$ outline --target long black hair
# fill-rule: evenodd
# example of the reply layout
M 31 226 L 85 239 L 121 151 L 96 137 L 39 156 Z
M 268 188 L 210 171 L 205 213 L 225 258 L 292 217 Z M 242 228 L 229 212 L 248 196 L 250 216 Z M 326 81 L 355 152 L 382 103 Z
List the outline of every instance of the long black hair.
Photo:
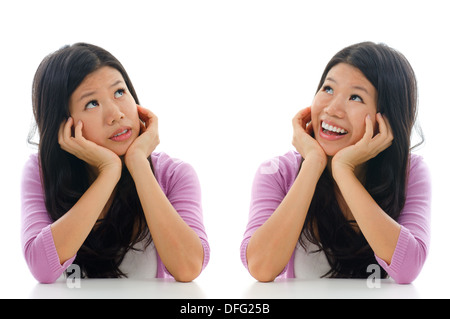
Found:
M 35 74 L 32 91 L 32 99 L 33 111 L 39 135 L 39 160 L 46 208 L 51 219 L 55 221 L 69 211 L 86 191 L 92 182 L 89 177 L 87 164 L 71 154 L 61 149 L 58 143 L 58 131 L 61 124 L 70 116 L 69 109 L 69 98 L 86 76 L 104 66 L 113 67 L 121 73 L 128 89 L 139 105 L 139 101 L 130 79 L 121 63 L 109 52 L 95 45 L 84 43 L 78 43 L 70 46 L 65 46 L 43 59 Z M 74 263 L 80 266 L 83 276 L 92 277 L 121 277 L 127 275 L 120 271 L 119 267 L 127 251 L 133 247 L 136 242 L 148 238 L 148 245 L 151 241 L 151 237 L 146 226 L 145 217 L 137 193 L 134 182 L 125 165 L 123 165 L 122 175 L 115 189 L 121 189 L 115 195 L 109 210 L 105 218 L 97 223 L 77 253 Z
M 320 90 L 329 71 L 339 63 L 346 63 L 359 69 L 378 91 L 377 111 L 386 116 L 392 128 L 394 139 L 392 145 L 372 159 L 368 161 L 364 185 L 366 189 L 381 208 L 393 219 L 397 220 L 405 204 L 411 142 L 411 135 L 417 118 L 417 84 L 414 72 L 410 64 L 402 54 L 386 45 L 369 42 L 363 42 L 346 47 L 335 55 L 328 63 L 321 77 L 317 90 Z M 336 197 L 335 184 L 329 171 L 326 168 L 318 182 L 304 225 L 302 232 L 305 238 L 319 246 L 324 252 L 332 269 L 323 276 L 353 278 L 368 278 L 367 269 L 368 265 L 377 263 L 373 251 L 361 232 L 355 229 L 355 221 L 347 220 L 340 209 Z M 418 131 L 423 143 L 423 137 L 419 127 Z M 382 269 L 382 277 L 386 277 L 387 273 Z M 304 246 L 302 235 L 299 240 Z

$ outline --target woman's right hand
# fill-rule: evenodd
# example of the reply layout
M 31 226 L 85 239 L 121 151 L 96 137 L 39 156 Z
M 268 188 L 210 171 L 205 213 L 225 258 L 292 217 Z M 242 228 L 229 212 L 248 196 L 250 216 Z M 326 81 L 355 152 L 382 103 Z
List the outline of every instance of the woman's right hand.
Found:
M 326 166 L 327 162 L 327 157 L 324 151 L 318 142 L 312 137 L 313 129 L 311 123 L 311 107 L 307 107 L 307 108 L 300 110 L 295 116 L 292 121 L 293 127 L 293 137 L 292 144 L 305 160 L 311 160 L 317 162 L 323 170 Z
M 83 123 L 80 121 L 74 126 L 74 136 L 72 136 L 72 128 L 74 125 L 74 121 L 72 117 L 70 117 L 61 124 L 58 135 L 58 141 L 62 149 L 82 160 L 91 166 L 97 169 L 99 174 L 105 171 L 118 173 L 119 179 L 122 168 L 122 162 L 118 155 L 112 151 L 84 138 L 82 134 Z

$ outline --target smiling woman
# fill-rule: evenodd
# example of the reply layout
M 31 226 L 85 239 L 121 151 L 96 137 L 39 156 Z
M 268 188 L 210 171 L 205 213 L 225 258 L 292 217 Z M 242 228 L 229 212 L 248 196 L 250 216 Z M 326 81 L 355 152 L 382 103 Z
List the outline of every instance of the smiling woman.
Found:
M 244 264 L 255 278 L 261 281 L 270 281 L 279 276 L 301 278 L 322 277 L 367 278 L 374 264 L 379 270 L 382 277 L 391 276 L 397 283 L 409 283 L 417 277 L 426 259 L 430 238 L 430 201 L 431 189 L 428 168 L 420 157 L 411 153 L 410 139 L 417 112 L 417 91 L 414 72 L 405 57 L 386 45 L 364 42 L 344 48 L 331 59 L 323 73 L 312 106 L 299 111 L 292 121 L 294 130 L 293 144 L 297 150 L 276 158 L 277 169 L 269 172 L 261 167 L 254 178 L 249 220 L 241 247 L 241 257 Z
M 360 70 L 348 64 L 340 63 L 330 70 L 326 79 L 321 88 L 316 94 L 311 107 L 311 119 L 315 137 L 327 155 L 332 156 L 336 154 L 339 150 L 347 146 L 352 145 L 361 139 L 365 131 L 365 119 L 368 114 L 374 123 L 377 110 L 377 95 L 376 90 L 372 84 L 368 81 Z
M 85 277 L 130 277 L 151 278 L 172 277 L 180 281 L 190 281 L 198 276 L 209 260 L 209 247 L 203 223 L 199 182 L 196 173 L 189 164 L 154 151 L 159 143 L 158 119 L 151 111 L 141 107 L 130 79 L 120 62 L 108 52 L 94 45 L 79 43 L 59 50 L 44 59 L 37 70 L 33 85 L 33 110 L 40 137 L 38 154 L 32 155 L 26 164 L 23 172 L 22 189 L 22 241 L 25 258 L 32 273 L 39 282 L 52 283 L 73 263 L 77 264 Z

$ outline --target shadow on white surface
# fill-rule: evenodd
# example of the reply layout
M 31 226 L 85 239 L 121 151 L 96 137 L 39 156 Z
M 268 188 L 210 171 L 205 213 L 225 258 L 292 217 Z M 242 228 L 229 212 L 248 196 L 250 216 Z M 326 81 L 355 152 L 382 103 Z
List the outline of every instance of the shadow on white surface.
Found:
M 53 284 L 41 284 L 37 283 L 30 292 L 29 298 L 36 299 L 138 299 L 202 299 L 208 297 L 196 282 L 184 283 L 177 282 L 173 280 L 159 279 L 144 280 L 122 279 L 81 279 L 79 288 L 75 287 L 71 288 L 67 285 L 66 280 L 62 278 Z
M 173 280 L 158 279 L 146 280 L 120 279 L 81 279 L 79 288 L 71 288 L 62 278 L 53 284 L 37 284 L 30 289 L 29 298 L 36 299 L 158 299 L 293 299 L 387 299 L 412 299 L 432 297 L 427 293 L 423 294 L 420 289 L 413 284 L 405 285 L 400 285 L 389 279 L 381 279 L 379 287 L 370 287 L 365 279 L 319 279 L 311 280 L 289 279 L 278 280 L 270 283 L 252 282 L 241 283 L 230 280 L 216 282 L 214 290 L 210 284 L 203 282 L 180 283 Z
M 318 298 L 323 299 L 375 299 L 379 298 L 394 299 L 413 299 L 420 298 L 420 294 L 413 284 L 407 285 L 399 285 L 389 279 L 384 279 L 380 281 L 379 287 L 370 287 L 365 279 L 316 279 L 312 280 L 290 279 L 284 279 L 269 283 L 254 282 L 243 295 L 244 298 L 267 299 L 265 298 L 276 299 L 314 299 Z

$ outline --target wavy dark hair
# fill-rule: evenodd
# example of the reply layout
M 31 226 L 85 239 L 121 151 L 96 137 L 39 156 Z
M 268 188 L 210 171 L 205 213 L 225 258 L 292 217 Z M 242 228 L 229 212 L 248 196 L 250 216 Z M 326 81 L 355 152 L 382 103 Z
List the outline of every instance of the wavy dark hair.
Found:
M 39 135 L 38 152 L 46 208 L 51 219 L 55 221 L 71 209 L 93 182 L 89 177 L 88 164 L 62 149 L 58 142 L 58 131 L 61 123 L 69 117 L 69 98 L 86 76 L 104 66 L 113 67 L 121 73 L 129 91 L 138 104 L 138 98 L 130 79 L 121 63 L 109 52 L 95 45 L 84 43 L 79 43 L 72 45 L 68 45 L 49 55 L 41 62 L 35 74 L 32 91 L 32 103 L 36 126 L 29 135 L 29 143 L 37 127 Z M 119 268 L 127 251 L 133 248 L 136 242 L 148 238 L 147 246 L 151 241 L 142 207 L 132 178 L 125 165 L 123 165 L 122 174 L 116 188 L 114 199 L 104 219 L 98 221 L 77 253 L 74 263 L 80 266 L 83 276 L 93 278 L 100 277 L 109 278 L 126 276 Z
M 377 44 L 370 42 L 363 42 L 346 47 L 335 55 L 326 66 L 319 83 L 317 91 L 321 88 L 329 71 L 336 65 L 340 63 L 346 63 L 360 70 L 376 89 L 378 94 L 377 105 L 377 111 L 386 116 L 392 128 L 394 139 L 391 146 L 367 162 L 367 169 L 364 184 L 366 189 L 381 208 L 393 219 L 397 220 L 405 204 L 410 152 L 411 148 L 411 134 L 416 122 L 418 98 L 416 77 L 410 64 L 402 54 L 384 44 Z M 345 218 L 339 207 L 336 197 L 336 191 L 330 193 L 331 188 L 336 190 L 334 181 L 329 171 L 325 169 L 319 180 L 303 227 L 302 234 L 308 240 L 319 246 L 326 256 L 332 269 L 322 277 L 353 278 L 368 278 L 367 267 L 371 264 L 377 264 L 374 253 L 362 233 L 355 228 L 356 222 Z M 421 139 L 420 144 L 424 141 L 423 134 L 417 125 L 417 130 Z M 387 277 L 387 273 L 380 267 L 382 278 Z M 304 246 L 302 235 L 298 241 Z

